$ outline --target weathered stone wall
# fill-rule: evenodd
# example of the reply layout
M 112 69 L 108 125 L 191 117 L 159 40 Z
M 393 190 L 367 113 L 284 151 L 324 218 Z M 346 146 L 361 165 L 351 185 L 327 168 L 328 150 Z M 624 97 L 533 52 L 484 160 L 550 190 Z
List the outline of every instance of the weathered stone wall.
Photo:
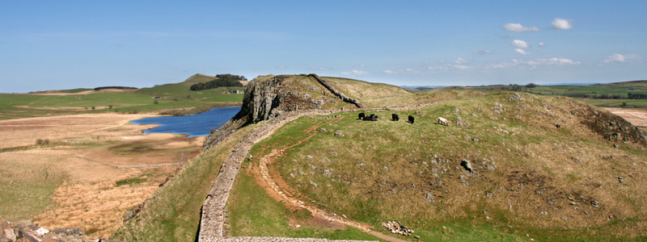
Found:
M 326 81 L 320 78 L 315 74 L 309 74 L 310 77 L 312 77 L 328 89 L 334 94 L 346 102 L 352 103 L 358 107 L 359 108 L 366 108 L 366 106 L 360 103 L 358 100 L 348 97 L 342 93 L 338 91 L 331 85 Z
M 224 235 L 224 221 L 225 223 L 224 209 L 234 182 L 242 163 L 252 146 L 256 143 L 266 138 L 283 125 L 305 115 L 327 115 L 336 112 L 344 111 L 339 109 L 332 110 L 314 110 L 286 113 L 274 119 L 254 130 L 243 138 L 234 148 L 231 154 L 226 158 L 218 176 L 206 198 L 202 210 L 202 216 L 199 233 L 199 241 L 205 241 L 210 238 L 222 238 Z
M 199 233 L 199 241 L 220 241 L 225 235 L 224 225 L 226 218 L 224 209 L 236 177 L 240 169 L 242 163 L 253 145 L 268 137 L 272 134 L 279 128 L 288 123 L 302 116 L 311 115 L 327 115 L 338 112 L 351 111 L 356 111 L 360 109 L 343 109 L 319 110 L 307 110 L 285 113 L 254 130 L 243 138 L 234 148 L 232 152 L 225 160 L 219 174 L 206 198 L 202 208 L 202 215 Z M 408 110 L 420 108 L 428 106 L 434 103 L 411 106 L 393 107 L 384 107 L 390 110 Z M 370 108 L 365 110 L 377 110 L 381 108 Z M 270 240 L 273 241 L 283 241 L 281 240 Z

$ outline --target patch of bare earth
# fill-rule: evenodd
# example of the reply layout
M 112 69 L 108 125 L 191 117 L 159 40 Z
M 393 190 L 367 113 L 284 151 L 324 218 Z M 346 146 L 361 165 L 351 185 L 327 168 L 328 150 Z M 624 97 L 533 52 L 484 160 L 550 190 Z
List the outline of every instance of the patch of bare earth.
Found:
M 106 238 L 122 225 L 125 213 L 151 196 L 167 179 L 181 169 L 182 164 L 200 153 L 204 137 L 194 138 L 184 138 L 171 134 L 143 134 L 141 130 L 154 127 L 150 125 L 126 125 L 129 121 L 150 116 L 145 115 L 86 114 L 0 121 L 0 137 L 3 141 L 0 147 L 13 147 L 23 145 L 32 145 L 37 138 L 50 139 L 50 146 L 38 146 L 25 150 L 0 153 L 0 164 L 11 166 L 1 170 L 14 179 L 10 182 L 20 182 L 29 189 L 30 183 L 19 178 L 32 173 L 35 168 L 42 167 L 49 168 L 44 174 L 31 180 L 47 179 L 47 174 L 64 174 L 65 179 L 62 185 L 54 190 L 51 198 L 55 205 L 48 207 L 31 219 L 47 229 L 79 227 L 92 237 Z M 169 164 L 174 163 L 178 165 L 119 169 L 118 166 Z M 30 206 L 27 204 L 10 204 L 10 206 Z
M 606 108 L 606 109 L 615 114 L 623 118 L 631 123 L 635 126 L 642 127 L 647 127 L 647 110 L 635 109 L 613 108 Z

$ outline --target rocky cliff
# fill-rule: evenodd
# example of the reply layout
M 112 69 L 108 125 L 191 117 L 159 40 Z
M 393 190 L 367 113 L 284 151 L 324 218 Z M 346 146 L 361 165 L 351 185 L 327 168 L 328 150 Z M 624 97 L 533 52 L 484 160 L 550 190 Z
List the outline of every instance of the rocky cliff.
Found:
M 264 76 L 260 76 L 251 81 L 245 88 L 245 92 L 242 106 L 239 113 L 213 133 L 207 137 L 203 146 L 203 150 L 207 150 L 214 145 L 223 140 L 238 129 L 248 124 L 255 123 L 275 118 L 287 112 L 308 110 L 313 109 L 326 109 L 323 104 L 330 103 L 344 102 L 360 108 L 364 107 L 359 101 L 346 96 L 324 81 L 314 74 L 294 76 L 292 75 Z M 314 97 L 315 93 L 319 97 Z

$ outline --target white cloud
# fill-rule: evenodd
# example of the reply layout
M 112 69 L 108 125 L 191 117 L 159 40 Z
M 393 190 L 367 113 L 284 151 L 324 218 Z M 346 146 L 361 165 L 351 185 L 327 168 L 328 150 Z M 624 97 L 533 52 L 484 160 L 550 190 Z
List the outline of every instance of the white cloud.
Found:
M 574 61 L 570 59 L 562 58 L 552 58 L 548 59 L 539 59 L 527 61 L 516 59 L 514 59 L 509 62 L 503 62 L 487 66 L 490 68 L 505 68 L 519 66 L 528 66 L 532 67 L 541 66 L 545 66 L 568 65 L 578 65 L 582 63 L 578 61 Z
M 516 51 L 514 52 L 516 52 L 523 55 L 527 55 L 532 54 L 532 53 L 524 51 L 523 49 L 518 48 L 514 50 Z
M 278 66 L 275 68 L 280 69 L 288 69 L 288 67 L 286 66 L 280 65 L 282 66 Z
M 521 24 L 517 23 L 509 23 L 502 26 L 509 31 L 518 32 L 537 31 L 540 29 L 534 26 L 522 26 Z
M 348 72 L 343 72 L 340 74 L 347 75 L 364 75 L 368 74 L 367 72 L 363 71 L 356 70 L 353 70 Z
M 614 54 L 606 58 L 604 61 L 606 63 L 624 63 L 624 62 L 632 60 L 639 61 L 642 59 L 640 56 L 633 54 L 624 55 L 618 54 Z
M 559 18 L 555 18 L 551 23 L 554 29 L 560 30 L 564 30 L 571 29 L 572 27 L 571 21 L 566 19 Z
M 522 40 L 516 40 L 515 38 L 511 44 L 516 47 L 521 48 L 529 48 L 529 47 L 528 43 Z
M 383 73 L 390 74 L 394 74 L 397 72 L 390 70 L 384 70 Z
M 487 50 L 488 49 L 484 50 L 481 50 L 473 52 L 474 55 L 483 55 L 493 53 L 491 50 Z
M 464 59 L 459 57 L 455 62 L 457 64 L 467 63 L 467 60 Z
M 544 48 L 542 47 L 546 47 L 546 44 L 544 42 L 540 42 L 539 41 L 538 46 Z

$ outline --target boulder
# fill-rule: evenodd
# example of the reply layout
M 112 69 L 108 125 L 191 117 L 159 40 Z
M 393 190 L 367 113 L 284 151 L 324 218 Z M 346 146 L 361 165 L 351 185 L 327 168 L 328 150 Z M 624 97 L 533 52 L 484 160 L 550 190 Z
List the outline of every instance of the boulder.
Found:
M 472 172 L 473 172 L 472 166 L 470 162 L 471 161 L 466 160 L 462 159 L 464 160 L 461 160 L 461 164 L 460 165 L 464 168 L 471 173 Z
M 335 130 L 334 136 L 337 137 L 344 137 L 344 135 L 342 131 L 341 130 L 337 130 L 336 132 Z

